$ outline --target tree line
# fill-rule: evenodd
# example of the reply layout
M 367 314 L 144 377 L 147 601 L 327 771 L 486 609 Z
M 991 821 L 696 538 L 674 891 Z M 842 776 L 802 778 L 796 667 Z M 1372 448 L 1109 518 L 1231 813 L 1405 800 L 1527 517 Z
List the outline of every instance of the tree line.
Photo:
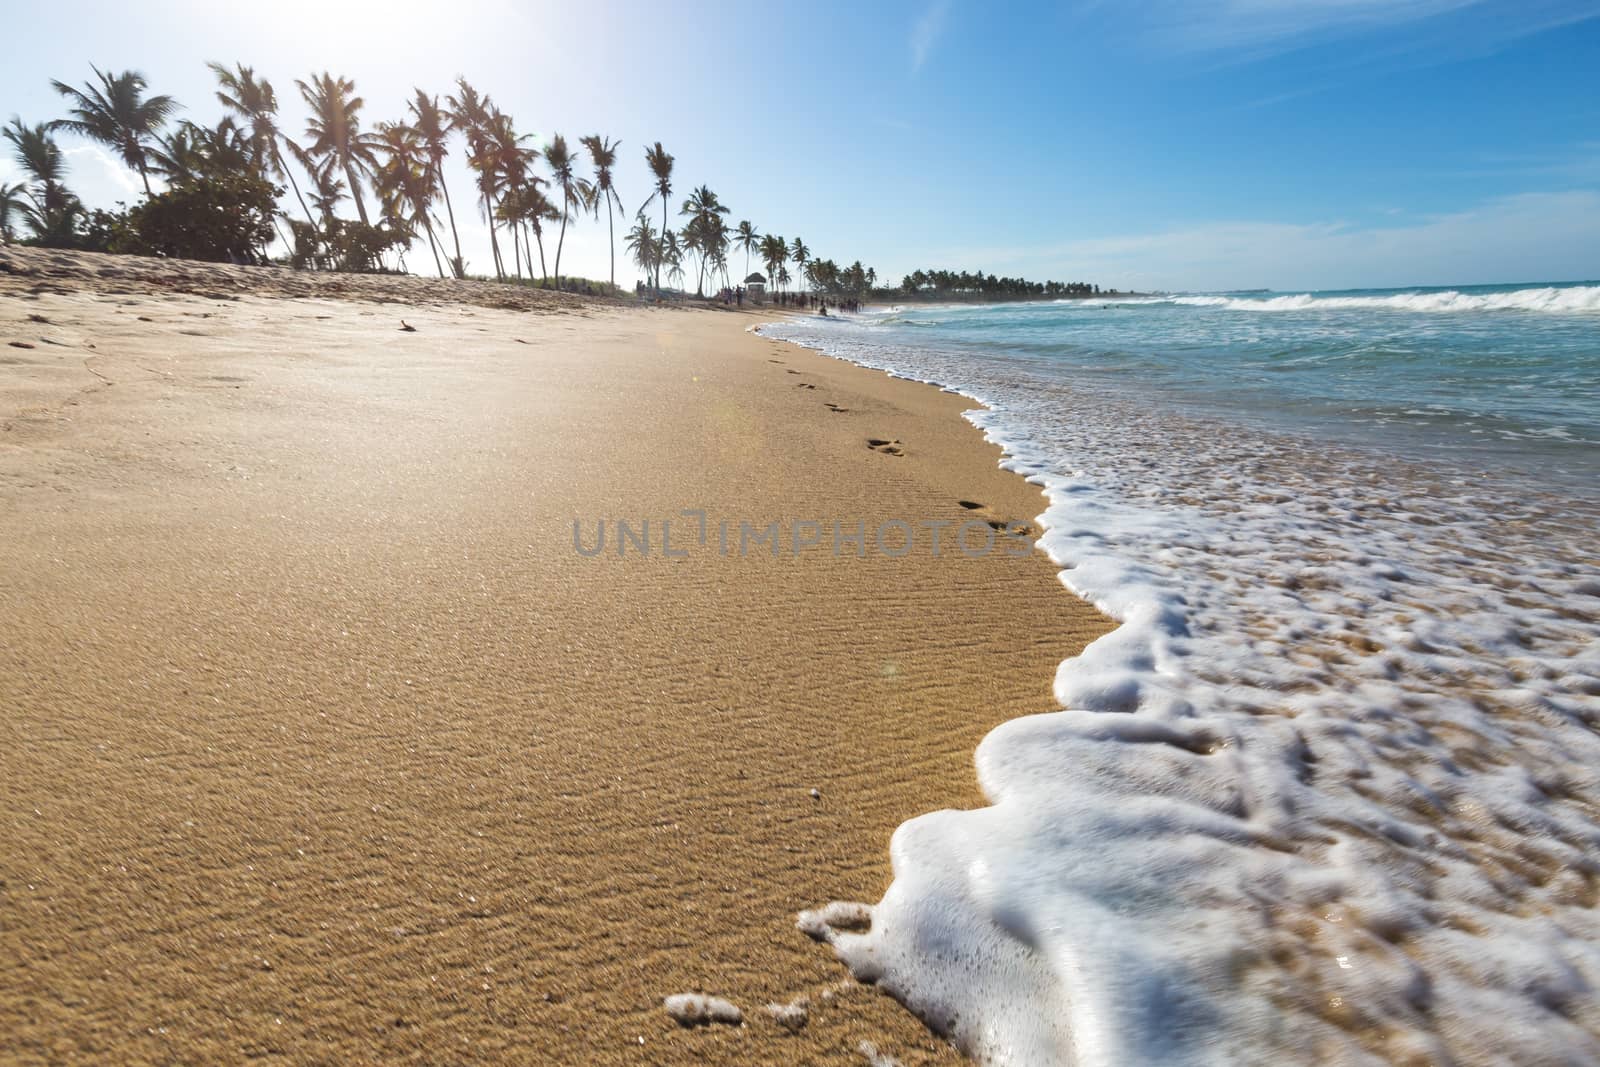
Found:
M 421 244 L 441 276 L 467 277 L 454 202 L 442 165 L 453 151 L 462 150 L 472 182 L 471 207 L 487 226 L 494 278 L 557 286 L 574 284 L 561 271 L 565 237 L 581 219 L 606 217 L 611 287 L 616 287 L 616 223 L 629 217 L 615 179 L 620 143 L 607 135 L 553 136 L 538 147 L 490 97 L 459 76 L 452 92 L 438 96 L 417 88 L 400 119 L 367 124 L 367 104 L 350 78 L 324 72 L 293 83 L 309 112 L 302 137 L 291 137 L 281 123 L 274 84 L 245 65 L 210 63 L 222 115 L 211 126 L 177 117 L 182 107 L 171 95 L 152 94 L 142 73 L 99 71 L 84 86 L 52 81 L 67 106 L 62 118 L 28 125 L 14 115 L 1 131 L 26 179 L 0 188 L 0 239 L 50 247 L 264 264 L 275 242 L 287 251 L 278 261 L 300 269 L 359 271 L 406 270 L 405 256 Z M 879 288 L 876 269 L 820 258 L 800 239 L 759 232 L 749 219 L 730 224 L 730 209 L 707 184 L 698 185 L 678 204 L 676 228 L 671 220 L 676 160 L 658 140 L 643 149 L 651 185 L 622 240 L 655 291 L 667 285 L 737 285 L 757 263 L 775 293 L 804 287 L 815 293 L 858 300 L 894 292 Z M 61 131 L 84 137 L 111 149 L 140 179 L 144 196 L 131 207 L 89 210 L 66 184 L 66 158 L 55 137 Z M 967 272 L 917 271 L 903 279 L 902 294 L 996 298 L 1098 294 L 1100 288 L 1081 283 L 1037 282 Z M 731 276 L 729 263 L 742 252 L 745 275 Z
M 1032 281 L 1021 278 L 1000 277 L 980 271 L 976 272 L 939 270 L 918 270 L 904 276 L 901 285 L 901 293 L 910 296 L 922 295 L 943 298 L 976 296 L 995 299 L 1011 299 L 1035 297 L 1067 298 L 1118 294 L 1116 289 L 1102 290 L 1100 286 L 1084 282 Z
M 181 105 L 170 95 L 152 94 L 142 73 L 100 71 L 83 87 L 52 82 L 67 104 L 67 116 L 31 125 L 14 116 L 0 132 L 27 178 L 0 188 L 0 239 L 58 248 L 151 254 L 248 263 L 266 262 L 274 239 L 289 251 L 283 261 L 298 268 L 358 271 L 404 269 L 406 253 L 422 243 L 440 275 L 467 276 L 455 208 L 442 163 L 459 148 L 471 173 L 473 209 L 487 225 L 495 278 L 564 286 L 562 259 L 567 230 L 582 219 L 605 217 L 611 254 L 610 283 L 615 286 L 616 222 L 629 216 L 614 177 L 621 143 L 605 135 L 553 136 L 538 147 L 494 101 L 463 78 L 443 97 L 417 89 L 402 119 L 367 124 L 366 104 L 351 79 L 325 72 L 294 83 L 310 114 L 299 140 L 282 128 L 274 84 L 243 64 L 210 63 L 223 115 L 210 126 L 177 117 Z M 676 160 L 658 140 L 643 151 L 653 182 L 625 242 L 656 289 L 693 271 L 697 294 L 716 279 L 728 286 L 730 258 L 737 248 L 757 256 L 780 287 L 791 280 L 788 264 L 820 286 L 858 284 L 866 272 L 813 262 L 804 241 L 760 233 L 749 220 L 730 226 L 729 209 L 707 185 L 698 185 L 678 206 L 679 228 L 670 219 Z M 89 211 L 66 183 L 66 160 L 55 135 L 74 133 L 110 148 L 139 177 L 145 195 L 133 208 Z M 298 213 L 279 203 L 290 192 Z M 659 201 L 660 228 L 652 221 Z

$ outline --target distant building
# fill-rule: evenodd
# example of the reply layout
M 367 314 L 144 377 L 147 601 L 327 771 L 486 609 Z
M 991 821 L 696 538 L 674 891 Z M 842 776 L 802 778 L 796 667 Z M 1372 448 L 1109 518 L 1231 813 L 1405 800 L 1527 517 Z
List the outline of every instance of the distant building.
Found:
M 765 277 L 758 271 L 745 278 L 743 284 L 746 290 L 747 298 L 756 302 L 764 302 L 766 281 Z

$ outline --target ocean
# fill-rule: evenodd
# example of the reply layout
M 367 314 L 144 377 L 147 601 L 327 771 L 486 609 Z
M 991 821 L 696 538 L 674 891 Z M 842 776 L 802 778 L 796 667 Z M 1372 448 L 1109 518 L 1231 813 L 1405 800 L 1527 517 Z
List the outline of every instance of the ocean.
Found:
M 1042 540 L 1066 588 L 1121 624 L 1057 669 L 1055 713 L 1024 714 L 991 732 L 974 755 L 989 808 L 929 813 L 901 826 L 890 845 L 896 877 L 864 932 L 829 926 L 827 909 L 803 917 L 858 975 L 870 976 L 980 1059 L 1013 1063 L 1600 1062 L 1600 446 L 1600 285 L 1585 283 L 1303 293 L 1232 293 L 979 306 L 910 306 L 839 318 L 793 317 L 761 332 L 973 397 L 971 419 L 1042 492 Z

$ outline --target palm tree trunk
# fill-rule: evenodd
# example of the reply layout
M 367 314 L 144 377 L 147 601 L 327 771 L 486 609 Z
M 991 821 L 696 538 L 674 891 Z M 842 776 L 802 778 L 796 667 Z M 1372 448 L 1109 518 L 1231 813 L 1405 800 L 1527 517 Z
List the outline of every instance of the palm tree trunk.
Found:
M 504 281 L 503 263 L 498 244 L 492 199 L 489 193 L 485 191 L 483 195 L 485 214 L 488 221 L 491 240 L 491 246 L 498 280 Z
M 452 264 L 454 276 L 461 278 L 464 272 L 464 263 L 459 243 L 459 237 L 453 212 L 453 207 L 443 175 L 442 169 L 436 160 L 433 164 L 438 183 L 445 200 L 455 248 L 455 259 Z
M 560 261 L 565 231 L 567 223 L 567 217 L 570 212 L 571 198 L 564 191 L 563 208 L 560 233 L 558 239 L 558 246 L 555 261 L 556 286 L 559 291 L 561 287 L 561 280 Z
M 549 276 L 546 267 L 545 255 L 542 243 L 542 229 L 535 229 L 534 235 L 538 244 L 540 258 L 541 286 L 548 289 Z
M 422 213 L 425 228 L 436 265 L 436 269 L 440 278 L 445 277 L 432 223 L 427 214 L 425 206 L 423 206 Z
M 608 225 L 608 235 L 610 246 L 610 283 L 615 290 L 615 256 L 614 233 L 614 217 L 610 209 L 611 205 L 608 201 L 607 205 Z
M 668 212 L 667 196 L 664 192 L 662 196 L 663 206 L 663 218 L 662 241 L 665 242 L 665 238 L 667 233 L 668 221 L 667 210 Z M 658 297 L 660 296 L 661 284 L 661 265 L 658 261 L 657 269 L 656 288 Z M 664 255 L 660 258 L 665 259 Z
M 287 167 L 276 140 L 274 140 L 273 149 L 280 169 L 289 179 L 294 192 L 307 218 L 309 224 L 315 229 L 317 225 L 316 221 L 303 196 L 291 169 Z
M 153 196 L 148 177 L 147 167 L 141 159 L 139 166 L 139 171 L 143 184 L 146 198 Z
M 345 161 L 344 169 L 350 189 L 358 211 L 358 215 L 363 225 L 370 225 L 369 218 L 364 205 L 364 201 L 357 175 L 351 162 Z
M 519 231 L 517 226 L 513 222 L 508 224 L 513 240 L 513 251 L 515 272 L 518 282 L 522 282 L 522 256 Z

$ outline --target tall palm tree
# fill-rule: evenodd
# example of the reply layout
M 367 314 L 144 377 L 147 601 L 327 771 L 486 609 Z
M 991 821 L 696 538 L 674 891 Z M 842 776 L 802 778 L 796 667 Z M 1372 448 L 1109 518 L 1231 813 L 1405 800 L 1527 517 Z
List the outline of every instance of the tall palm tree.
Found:
M 462 77 L 457 78 L 458 94 L 447 97 L 453 126 L 462 132 L 468 144 L 468 164 L 476 173 L 480 199 L 480 208 L 489 225 L 492 251 L 497 277 L 504 279 L 503 263 L 498 243 L 494 192 L 496 184 L 495 159 L 488 132 L 494 107 L 489 96 L 480 93 Z
M 220 87 L 215 96 L 223 106 L 249 124 L 251 141 L 259 163 L 272 174 L 286 176 L 309 222 L 315 227 L 315 220 L 292 171 L 284 161 L 281 142 L 289 140 L 279 127 L 277 121 L 278 105 L 273 87 L 268 80 L 255 78 L 252 68 L 239 64 L 233 71 L 218 62 L 207 63 L 217 77 Z
M 449 112 L 440 107 L 437 96 L 431 97 L 418 88 L 415 97 L 409 105 L 414 125 L 426 150 L 434 181 L 443 197 L 447 210 L 455 252 L 451 267 L 456 278 L 464 277 L 464 264 L 453 208 L 443 174 L 442 163 L 448 154 L 448 136 L 453 124 Z
M 180 107 L 170 95 L 144 96 L 147 84 L 142 74 L 130 70 L 115 76 L 91 66 L 100 84 L 87 83 L 82 91 L 55 79 L 52 86 L 76 105 L 68 111 L 72 117 L 51 122 L 51 129 L 65 129 L 101 143 L 117 151 L 125 163 L 140 174 L 147 197 L 151 195 L 147 163 L 148 148 L 168 119 Z
M 733 241 L 734 247 L 742 249 L 746 255 L 746 262 L 745 275 L 749 275 L 749 255 L 760 247 L 762 235 L 757 232 L 750 220 L 742 220 L 734 232 Z
M 653 146 L 647 148 L 645 154 L 646 161 L 655 181 L 654 191 L 641 207 L 641 211 L 659 196 L 662 206 L 663 218 L 662 227 L 663 239 L 670 230 L 667 220 L 668 207 L 672 189 L 671 179 L 674 161 L 674 157 L 667 153 L 658 140 Z M 662 257 L 658 256 L 655 283 L 658 294 L 660 289 Z
M 626 213 L 614 186 L 613 169 L 620 144 L 600 135 L 590 135 L 581 138 L 581 142 L 588 151 L 595 169 L 595 177 L 591 183 L 594 191 L 593 208 L 596 217 L 603 208 L 608 218 L 608 239 L 610 247 L 610 284 L 615 287 L 615 268 L 614 211 L 617 216 Z
M 486 213 L 491 227 L 491 243 L 503 272 L 498 243 L 494 236 L 498 214 L 494 205 L 497 199 L 521 189 L 529 183 L 532 163 L 538 156 L 538 151 L 523 146 L 531 137 L 517 134 L 511 117 L 495 107 L 487 116 L 479 133 L 479 154 L 468 162 L 479 172 L 480 190 L 484 196 Z M 512 226 L 513 252 L 517 255 L 518 230 Z M 514 264 L 516 272 L 520 278 L 520 264 Z
M 805 276 L 805 265 L 810 256 L 810 251 L 798 236 L 791 242 L 789 255 L 796 264 L 797 269 L 796 274 L 803 280 Z
M 360 113 L 365 101 L 356 95 L 353 81 L 324 72 L 308 82 L 297 80 L 296 84 L 311 111 L 305 134 L 311 142 L 305 149 L 311 156 L 333 160 L 343 172 L 361 222 L 370 225 L 361 186 L 361 175 L 376 172 L 376 139 L 360 130 Z
M 577 176 L 575 172 L 575 159 L 563 136 L 556 134 L 542 152 L 554 178 L 554 185 L 561 191 L 561 228 L 555 260 L 556 286 L 561 289 L 560 261 L 568 220 L 573 214 L 574 205 L 584 206 L 593 197 L 593 189 L 587 181 Z

